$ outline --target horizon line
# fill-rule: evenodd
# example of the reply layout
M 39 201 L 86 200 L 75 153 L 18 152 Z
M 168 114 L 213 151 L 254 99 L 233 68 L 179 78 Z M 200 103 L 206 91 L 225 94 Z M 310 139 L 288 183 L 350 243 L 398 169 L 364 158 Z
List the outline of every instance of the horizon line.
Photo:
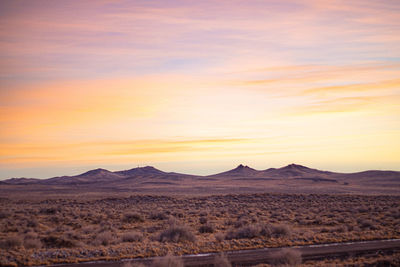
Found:
M 141 167 L 138 164 L 137 167 L 127 169 L 111 171 L 107 169 L 99 167 L 99 168 L 90 169 L 81 173 L 73 175 L 61 175 L 43 178 L 29 177 L 20 177 L 0 178 L 0 181 L 4 181 L 14 179 L 32 179 L 45 180 L 58 177 L 73 177 L 85 174 L 85 173 L 96 170 L 104 170 L 109 172 L 114 173 L 122 171 L 127 171 L 137 169 L 141 169 L 150 167 L 163 172 L 168 173 L 175 173 L 179 174 L 195 176 L 204 177 L 216 175 L 234 170 L 240 167 L 247 168 L 245 167 L 252 169 L 256 171 L 265 171 L 271 169 L 282 169 L 286 167 L 293 166 L 303 167 L 316 170 L 342 174 L 347 174 L 360 173 L 370 171 L 385 171 L 400 172 L 396 170 L 382 169 L 368 169 L 360 171 L 350 172 L 342 172 L 326 170 L 318 169 L 299 164 L 293 163 L 288 164 L 278 168 L 274 167 L 270 167 L 265 169 L 256 169 L 242 163 L 234 168 L 219 172 L 205 175 L 187 173 L 183 172 L 168 171 L 164 171 L 156 167 L 151 165 L 146 165 Z

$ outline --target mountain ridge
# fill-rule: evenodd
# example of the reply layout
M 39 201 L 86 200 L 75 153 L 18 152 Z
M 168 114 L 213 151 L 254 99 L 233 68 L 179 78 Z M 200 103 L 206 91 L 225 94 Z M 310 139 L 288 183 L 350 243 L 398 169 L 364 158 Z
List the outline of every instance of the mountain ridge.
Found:
M 173 177 L 193 177 L 209 177 L 218 178 L 218 177 L 251 178 L 318 178 L 322 179 L 346 177 L 351 178 L 373 178 L 377 176 L 391 177 L 396 179 L 400 177 L 400 171 L 374 170 L 370 170 L 351 173 L 344 173 L 325 171 L 311 168 L 301 165 L 293 163 L 280 168 L 270 168 L 263 170 L 257 170 L 242 164 L 233 169 L 215 174 L 202 176 L 203 175 L 195 175 L 173 172 L 165 172 L 152 166 L 138 167 L 126 170 L 116 171 L 111 171 L 101 168 L 93 169 L 77 175 L 69 176 L 58 176 L 45 179 L 31 178 L 13 178 L 2 180 L 2 184 L 32 184 L 37 183 L 44 184 L 48 183 L 53 184 L 66 184 L 70 183 L 73 184 L 97 182 L 109 182 L 118 181 L 130 178 L 143 178 L 150 177 L 154 178 Z
M 162 171 L 152 166 L 147 166 L 117 171 L 111 171 L 101 168 L 91 170 L 72 176 L 62 176 L 45 179 L 25 178 L 12 178 L 0 182 L 0 194 L 10 196 L 36 194 L 40 197 L 52 195 L 56 197 L 63 194 L 70 195 L 80 194 L 84 197 L 88 197 L 93 194 L 105 195 L 136 194 L 183 194 L 187 195 L 196 194 L 252 193 L 259 192 L 284 193 L 357 194 L 389 194 L 400 195 L 400 171 L 386 171 L 374 170 L 351 173 L 339 173 L 315 169 L 296 164 L 291 164 L 278 168 L 270 168 L 262 170 L 257 170 L 240 163 L 236 168 L 227 171 L 205 176 Z

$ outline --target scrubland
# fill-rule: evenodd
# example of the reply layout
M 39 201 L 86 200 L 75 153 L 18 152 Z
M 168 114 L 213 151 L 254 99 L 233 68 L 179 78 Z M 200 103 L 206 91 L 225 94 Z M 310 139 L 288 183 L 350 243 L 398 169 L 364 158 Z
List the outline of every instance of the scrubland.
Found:
M 400 252 L 396 252 L 387 254 L 379 253 L 374 254 L 376 255 L 360 256 L 350 256 L 343 258 L 334 258 L 317 261 L 307 261 L 299 265 L 299 267 L 347 267 L 351 266 L 356 267 L 356 266 L 371 267 L 375 267 L 379 266 L 386 267 L 393 267 L 400 266 Z M 261 265 L 257 267 L 261 267 Z
M 189 197 L 185 196 L 139 196 L 103 198 L 85 200 L 81 197 L 39 200 L 14 200 L 4 198 L 0 200 L 0 264 L 4 266 L 49 264 L 98 260 L 115 260 L 127 258 L 203 253 L 267 247 L 276 247 L 322 243 L 367 240 L 400 238 L 400 196 L 323 195 L 311 194 L 240 194 L 238 195 L 220 195 Z

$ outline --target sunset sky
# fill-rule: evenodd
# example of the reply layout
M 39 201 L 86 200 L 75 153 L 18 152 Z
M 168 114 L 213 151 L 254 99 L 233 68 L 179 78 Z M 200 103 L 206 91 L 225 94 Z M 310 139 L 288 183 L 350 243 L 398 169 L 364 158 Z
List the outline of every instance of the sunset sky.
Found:
M 348 172 L 370 169 L 385 169 L 400 170 L 400 1 L 361 0 L 347 1 L 232 0 L 208 1 L 175 0 L 111 1 L 40 1 L 0 0 L 0 179 L 15 177 L 45 177 L 76 174 L 97 167 L 118 170 L 147 165 L 152 165 L 163 170 L 199 174 L 210 174 L 229 169 L 241 163 L 260 169 L 295 163 L 326 170 Z

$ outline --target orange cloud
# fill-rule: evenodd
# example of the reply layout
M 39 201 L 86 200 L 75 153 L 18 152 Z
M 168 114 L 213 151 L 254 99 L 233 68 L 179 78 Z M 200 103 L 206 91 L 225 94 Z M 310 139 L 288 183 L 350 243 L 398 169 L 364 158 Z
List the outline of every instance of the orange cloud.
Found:
M 312 101 L 309 104 L 295 107 L 292 108 L 291 114 L 296 116 L 299 115 L 320 115 L 326 113 L 342 113 L 361 112 L 373 114 L 391 113 L 392 112 L 396 113 L 400 111 L 400 108 L 396 104 L 400 99 L 400 94 L 396 95 L 380 96 L 366 96 L 344 97 L 329 99 L 320 99 Z
M 69 161 L 72 159 L 76 161 L 87 161 L 105 159 L 114 161 L 116 157 L 121 159 L 126 156 L 137 157 L 142 157 L 147 155 L 154 156 L 161 154 L 169 154 L 205 151 L 210 152 L 221 149 L 228 145 L 242 144 L 251 141 L 246 139 L 201 139 L 199 140 L 150 140 L 114 141 L 79 143 L 44 143 L 40 144 L 36 143 L 32 144 L 27 143 L 11 144 L 6 143 L 0 144 L 1 149 L 0 156 L 0 164 L 39 162 L 64 161 Z
M 323 94 L 336 93 L 340 93 L 347 92 L 345 93 L 356 92 L 362 92 L 374 90 L 378 90 L 382 93 L 383 90 L 398 89 L 400 90 L 400 79 L 396 79 L 394 80 L 382 81 L 370 83 L 358 84 L 352 84 L 333 86 L 329 86 L 317 88 L 307 89 L 302 93 L 306 95 L 313 94 Z

